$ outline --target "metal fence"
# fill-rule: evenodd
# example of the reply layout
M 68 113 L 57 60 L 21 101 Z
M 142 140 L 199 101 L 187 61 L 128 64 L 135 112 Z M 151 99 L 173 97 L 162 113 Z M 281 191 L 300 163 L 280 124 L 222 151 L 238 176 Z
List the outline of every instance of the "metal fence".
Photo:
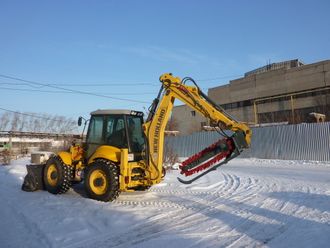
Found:
M 251 148 L 243 152 L 240 156 L 246 158 L 253 157 L 257 158 L 270 159 L 299 160 L 330 161 L 330 122 L 323 123 L 313 123 L 293 125 L 287 125 L 252 128 L 253 134 Z M 166 137 L 166 147 L 169 148 L 181 157 L 188 157 L 213 143 L 221 137 L 217 132 L 200 132 L 187 136 Z

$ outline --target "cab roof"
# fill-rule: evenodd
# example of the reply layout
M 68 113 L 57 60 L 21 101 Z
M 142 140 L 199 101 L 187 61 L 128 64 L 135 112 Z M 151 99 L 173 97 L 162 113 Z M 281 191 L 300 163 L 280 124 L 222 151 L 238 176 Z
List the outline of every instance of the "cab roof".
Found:
M 111 115 L 115 114 L 128 115 L 136 115 L 142 113 L 143 116 L 143 113 L 139 111 L 130 110 L 124 109 L 100 109 L 92 112 L 91 111 L 91 115 Z

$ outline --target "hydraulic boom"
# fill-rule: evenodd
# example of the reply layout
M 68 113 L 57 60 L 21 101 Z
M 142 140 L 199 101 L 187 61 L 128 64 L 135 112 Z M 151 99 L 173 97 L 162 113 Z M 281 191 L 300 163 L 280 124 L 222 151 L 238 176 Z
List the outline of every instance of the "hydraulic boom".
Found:
M 242 150 L 249 147 L 251 140 L 251 132 L 249 128 L 246 124 L 237 121 L 209 98 L 200 89 L 194 80 L 190 78 L 181 79 L 170 74 L 163 74 L 160 78 L 162 85 L 158 95 L 151 106 L 149 115 L 144 126 L 145 134 L 147 138 L 149 155 L 147 164 L 150 165 L 152 173 L 159 176 L 162 167 L 164 136 L 165 127 L 171 113 L 175 99 L 179 99 L 188 106 L 210 120 L 211 123 L 215 123 L 222 133 L 225 138 L 220 140 L 184 161 L 180 167 L 181 173 L 186 176 L 190 176 L 196 173 L 203 172 L 192 179 L 187 181 L 177 178 L 181 183 L 190 183 L 213 170 L 237 156 L 242 152 Z M 229 137 L 222 129 L 230 130 L 234 133 Z M 187 81 L 193 82 L 194 86 L 186 86 Z

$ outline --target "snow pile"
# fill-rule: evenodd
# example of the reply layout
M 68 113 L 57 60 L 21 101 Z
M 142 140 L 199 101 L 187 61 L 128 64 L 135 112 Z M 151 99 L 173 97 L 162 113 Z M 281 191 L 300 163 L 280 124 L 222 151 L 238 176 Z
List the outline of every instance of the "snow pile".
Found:
M 177 170 L 168 172 L 164 181 L 145 192 L 122 193 L 116 201 L 111 203 L 98 202 L 87 198 L 84 193 L 83 185 L 78 184 L 65 195 L 55 195 L 40 191 L 32 193 L 23 192 L 20 188 L 26 172 L 24 165 L 30 161 L 26 159 L 12 162 L 15 164 L 0 167 L 0 192 L 1 196 L 0 215 L 0 247 L 156 247 L 253 247 L 257 246 L 282 247 L 328 247 L 330 242 L 330 164 L 313 162 L 248 159 L 236 159 L 190 185 L 182 185 L 175 178 L 180 175 Z

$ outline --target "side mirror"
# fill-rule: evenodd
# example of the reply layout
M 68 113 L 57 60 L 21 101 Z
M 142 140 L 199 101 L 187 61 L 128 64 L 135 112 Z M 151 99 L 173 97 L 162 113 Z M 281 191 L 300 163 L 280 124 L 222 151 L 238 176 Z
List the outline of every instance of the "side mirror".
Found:
M 80 116 L 78 119 L 78 126 L 81 126 L 82 124 L 82 119 L 84 119 Z

